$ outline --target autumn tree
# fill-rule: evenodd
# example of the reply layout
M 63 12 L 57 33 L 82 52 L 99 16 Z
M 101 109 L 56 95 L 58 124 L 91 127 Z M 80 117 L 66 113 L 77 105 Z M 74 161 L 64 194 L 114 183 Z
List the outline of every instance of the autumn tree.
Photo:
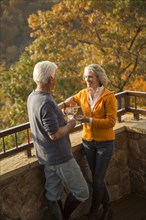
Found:
M 58 78 L 58 85 L 53 94 L 54 98 L 59 102 L 76 92 L 84 86 L 82 79 L 83 70 L 86 65 L 93 63 L 99 63 L 107 72 L 110 82 L 108 86 L 116 92 L 122 91 L 125 89 L 135 90 L 134 84 L 139 91 L 144 91 L 145 71 L 145 54 L 146 43 L 145 36 L 146 32 L 145 25 L 146 24 L 145 11 L 146 2 L 141 0 L 104 0 L 100 1 L 88 0 L 65 0 L 54 5 L 51 10 L 43 11 L 38 11 L 37 14 L 32 14 L 28 20 L 31 30 L 31 35 L 33 42 L 26 48 L 26 52 L 20 57 L 20 61 L 11 66 L 10 70 L 6 73 L 6 77 L 10 80 L 6 82 L 5 90 L 11 100 L 11 107 L 8 119 L 13 125 L 25 122 L 27 118 L 26 103 L 27 97 L 35 85 L 32 79 L 32 71 L 35 63 L 42 60 L 47 60 L 54 61 L 59 67 L 57 72 Z M 135 80 L 137 79 L 141 82 L 139 87 Z
M 1 87 L 0 92 L 0 121 L 1 129 L 5 127 L 6 127 L 6 123 L 4 122 L 8 119 L 6 119 L 9 112 L 10 106 L 11 106 L 11 102 L 7 95 L 5 91 L 6 91 L 6 88 L 2 80 L 0 82 L 0 89 Z M 4 63 L 0 65 L 0 78 L 4 80 L 6 75 L 5 67 L 5 63 Z
M 1 129 L 8 128 L 11 126 L 15 126 L 24 123 L 28 121 L 27 110 L 26 106 L 27 98 L 30 92 L 35 88 L 35 84 L 32 78 L 32 73 L 34 64 L 32 60 L 29 59 L 28 54 L 24 53 L 21 57 L 19 61 L 8 70 L 7 71 L 4 64 L 0 66 L 0 76 L 1 80 L 0 85 L 0 119 Z
M 145 72 L 145 54 L 146 42 L 145 37 L 146 31 L 145 27 L 146 25 L 145 10 L 146 2 L 141 0 L 113 0 L 109 1 L 105 0 L 100 1 L 88 0 L 90 1 L 70 0 L 64 0 L 64 1 L 54 6 L 51 11 L 47 11 L 45 12 L 39 11 L 37 15 L 35 13 L 29 17 L 29 25 L 33 31 L 30 35 L 35 39 L 28 49 L 32 59 L 49 59 L 58 63 L 64 78 L 72 79 L 75 87 L 75 92 L 80 86 L 80 82 L 84 67 L 91 63 L 98 63 L 106 69 L 110 82 L 110 87 L 117 92 L 123 91 L 126 86 L 138 76 L 142 78 Z M 60 72 L 60 77 L 62 76 Z

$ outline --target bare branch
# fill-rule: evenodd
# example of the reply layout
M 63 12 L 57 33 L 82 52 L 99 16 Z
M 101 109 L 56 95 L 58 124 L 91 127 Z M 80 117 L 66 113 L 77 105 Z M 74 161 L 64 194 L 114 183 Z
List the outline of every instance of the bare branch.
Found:
M 120 71 L 117 73 L 121 74 L 127 70 L 125 69 L 127 69 L 133 64 L 131 63 L 130 63 L 126 66 Z
M 96 27 L 95 29 L 96 35 L 98 39 L 99 43 L 101 45 L 102 41 L 98 31 Z M 105 53 L 105 51 L 103 47 L 102 46 L 100 46 L 100 50 L 104 53 Z
M 137 56 L 135 60 L 135 63 L 133 68 L 129 74 L 128 75 L 126 81 L 125 80 L 122 86 L 124 89 L 124 87 L 133 73 L 134 73 L 136 69 L 138 64 L 139 56 Z
M 122 60 L 118 59 L 117 64 L 117 69 L 120 69 L 121 65 L 121 61 Z
M 116 83 L 115 85 L 109 77 L 108 80 L 109 78 L 109 82 L 113 87 L 118 89 L 119 87 L 120 86 Z M 109 75 L 109 72 L 106 70 L 107 75 Z
M 144 44 L 145 45 L 146 45 L 146 41 L 144 41 L 139 47 L 138 53 L 139 52 L 143 49 Z
M 143 29 L 140 27 L 138 27 L 134 37 L 133 38 L 128 49 L 129 52 L 131 50 L 134 43 L 135 42 L 138 35 L 141 31 Z
M 112 80 L 109 79 L 110 84 L 115 88 L 117 88 L 118 90 L 119 86 L 118 84 L 114 84 L 112 81 Z
M 134 56 L 137 57 L 137 53 L 131 52 L 128 53 Z M 145 62 L 145 60 L 141 58 L 139 58 L 139 61 L 141 61 Z M 124 52 L 122 53 L 127 55 L 127 52 Z M 138 51 L 139 52 L 142 48 Z
M 134 66 L 132 72 L 131 70 L 132 73 L 135 72 L 136 69 L 138 64 L 139 56 L 139 54 L 136 58 Z
M 100 44 L 101 42 L 101 38 L 96 27 L 95 26 L 95 30 L 97 37 L 99 41 Z
M 95 43 L 94 42 L 84 41 L 79 39 L 78 41 L 80 41 L 78 42 L 85 44 L 83 43 L 91 45 Z

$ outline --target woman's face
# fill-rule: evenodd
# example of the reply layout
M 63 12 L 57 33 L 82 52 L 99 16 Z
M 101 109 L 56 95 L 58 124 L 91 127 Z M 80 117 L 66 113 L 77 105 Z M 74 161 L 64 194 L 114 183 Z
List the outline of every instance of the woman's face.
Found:
M 87 88 L 97 89 L 95 88 L 99 87 L 99 83 L 96 75 L 94 75 L 96 74 L 90 71 L 85 69 L 84 74 L 84 79 L 87 85 Z

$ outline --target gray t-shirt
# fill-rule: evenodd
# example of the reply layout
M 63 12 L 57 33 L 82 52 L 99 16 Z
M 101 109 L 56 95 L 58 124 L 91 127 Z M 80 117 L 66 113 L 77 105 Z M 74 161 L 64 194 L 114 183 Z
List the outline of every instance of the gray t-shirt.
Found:
M 58 129 L 66 124 L 61 110 L 50 94 L 41 92 L 33 91 L 29 96 L 27 102 L 27 106 L 29 119 L 32 135 L 32 137 L 37 156 L 40 164 L 47 165 L 57 165 L 66 162 L 72 158 L 73 158 L 69 136 L 68 134 L 54 141 L 50 139 L 48 134 L 52 134 L 56 133 Z

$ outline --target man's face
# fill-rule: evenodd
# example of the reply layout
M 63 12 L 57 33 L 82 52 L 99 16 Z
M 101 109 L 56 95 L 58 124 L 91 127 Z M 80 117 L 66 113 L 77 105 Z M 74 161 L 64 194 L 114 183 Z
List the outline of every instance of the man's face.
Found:
M 56 72 L 53 78 L 52 76 L 52 87 L 54 88 L 56 84 L 57 80 Z
M 47 85 L 49 85 L 48 89 L 50 90 L 51 88 L 51 90 L 55 88 L 56 82 L 57 81 L 56 72 L 55 74 L 52 78 L 52 76 L 49 77 L 49 84 Z

